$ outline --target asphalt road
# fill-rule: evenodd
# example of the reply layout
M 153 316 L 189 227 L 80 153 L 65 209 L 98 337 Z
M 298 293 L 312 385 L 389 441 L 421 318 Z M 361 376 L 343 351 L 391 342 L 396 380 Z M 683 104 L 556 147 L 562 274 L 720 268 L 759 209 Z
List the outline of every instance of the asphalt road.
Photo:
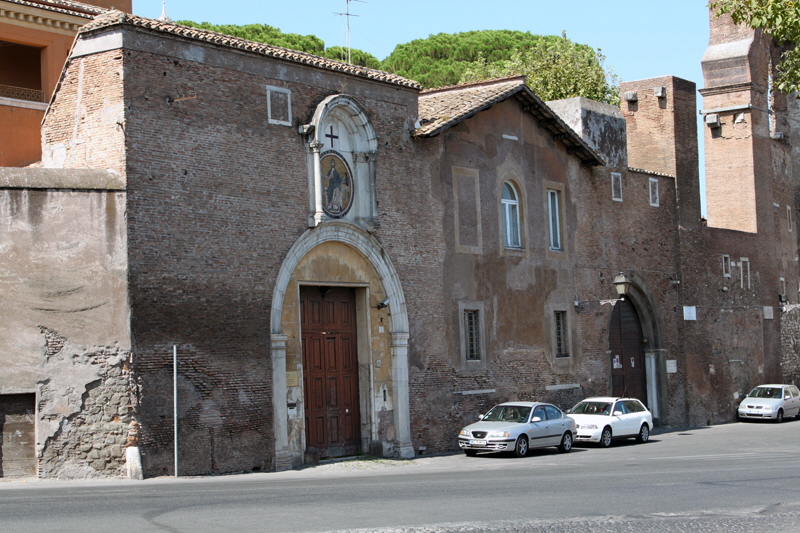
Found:
M 694 532 L 800 532 L 800 421 L 792 421 L 782 424 L 746 423 L 655 434 L 647 445 L 626 441 L 607 449 L 584 447 L 562 455 L 553 450 L 535 450 L 525 459 L 494 455 L 471 458 L 458 454 L 403 461 L 378 460 L 335 463 L 291 472 L 196 478 L 75 482 L 21 481 L 0 483 L 0 532 L 33 531 L 139 531 L 198 532 L 215 531 L 308 532 L 350 531 L 369 532 L 515 532 Z

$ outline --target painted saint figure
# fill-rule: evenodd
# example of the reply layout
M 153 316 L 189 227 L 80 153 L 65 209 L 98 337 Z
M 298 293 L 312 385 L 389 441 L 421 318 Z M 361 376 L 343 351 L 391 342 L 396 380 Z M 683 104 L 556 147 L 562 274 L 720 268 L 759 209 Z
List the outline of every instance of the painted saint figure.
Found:
M 350 206 L 352 196 L 350 172 L 344 160 L 336 155 L 329 153 L 323 157 L 323 172 L 325 172 L 323 179 L 323 183 L 325 194 L 325 203 L 324 210 L 330 216 L 337 218 L 343 216 L 348 210 Z

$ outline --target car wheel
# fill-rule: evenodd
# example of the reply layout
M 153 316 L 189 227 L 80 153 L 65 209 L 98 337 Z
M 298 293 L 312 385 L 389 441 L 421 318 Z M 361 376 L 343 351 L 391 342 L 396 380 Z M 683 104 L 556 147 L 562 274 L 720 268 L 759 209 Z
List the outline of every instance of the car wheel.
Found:
M 567 431 L 562 437 L 561 443 L 558 447 L 559 452 L 563 453 L 567 453 L 572 449 L 573 441 L 571 432 Z
M 600 441 L 599 443 L 601 447 L 607 448 L 611 446 L 612 440 L 612 433 L 610 427 L 606 427 L 602 430 Z
M 650 432 L 648 424 L 644 423 L 641 427 L 639 433 L 636 440 L 640 443 L 645 443 L 649 440 Z
M 798 410 L 798 412 L 795 416 L 795 418 L 796 420 L 800 420 L 800 410 Z
M 465 450 L 464 451 L 465 455 L 469 457 L 474 457 L 477 455 L 477 451 L 473 450 L 469 450 L 467 449 Z
M 524 436 L 520 436 L 517 440 L 515 445 L 514 452 L 517 457 L 523 457 L 527 455 L 529 444 L 527 438 Z
M 783 422 L 784 414 L 782 409 L 780 409 L 777 414 L 776 417 L 775 421 L 779 424 Z

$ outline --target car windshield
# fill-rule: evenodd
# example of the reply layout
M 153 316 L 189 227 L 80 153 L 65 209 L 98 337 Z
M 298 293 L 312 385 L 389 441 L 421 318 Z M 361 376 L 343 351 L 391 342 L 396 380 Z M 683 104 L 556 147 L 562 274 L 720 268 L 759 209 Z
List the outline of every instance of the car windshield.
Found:
M 568 414 L 581 414 L 602 415 L 609 416 L 611 411 L 611 403 L 606 402 L 588 401 L 582 401 L 575 406 Z
M 524 406 L 500 405 L 493 408 L 484 416 L 483 421 L 502 421 L 520 423 L 524 423 L 527 419 L 531 411 L 531 407 Z
M 748 395 L 749 397 L 762 398 L 782 398 L 782 389 L 775 387 L 755 387 Z

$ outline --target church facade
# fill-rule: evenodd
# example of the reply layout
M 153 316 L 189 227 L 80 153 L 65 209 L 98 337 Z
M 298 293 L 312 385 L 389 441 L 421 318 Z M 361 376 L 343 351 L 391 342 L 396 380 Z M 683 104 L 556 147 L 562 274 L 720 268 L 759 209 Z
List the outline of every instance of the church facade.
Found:
M 620 109 L 580 98 L 544 103 L 518 77 L 430 90 L 399 76 L 111 10 L 81 29 L 43 122 L 42 169 L 0 168 L 0 206 L 5 244 L 0 398 L 7 411 L 25 401 L 34 407 L 15 419 L 34 440 L 3 445 L 2 470 L 66 478 L 128 475 L 133 461 L 149 476 L 265 471 L 293 468 L 321 457 L 367 454 L 398 458 L 455 450 L 458 429 L 499 401 L 541 399 L 567 408 L 585 396 L 609 394 L 642 398 L 662 427 L 732 421 L 737 397 L 761 381 L 796 380 L 780 340 L 798 288 L 790 130 L 780 139 L 752 106 L 729 119 L 721 103 L 702 111 L 719 121 L 706 141 L 707 154 L 752 142 L 753 160 L 726 171 L 765 176 L 738 186 L 755 188 L 751 217 L 701 220 L 694 83 L 670 77 L 627 83 Z M 711 93 L 762 97 L 761 72 L 742 67 L 743 80 L 718 80 Z M 724 44 L 706 58 L 710 71 L 747 47 Z M 744 52 L 743 66 L 758 61 Z

